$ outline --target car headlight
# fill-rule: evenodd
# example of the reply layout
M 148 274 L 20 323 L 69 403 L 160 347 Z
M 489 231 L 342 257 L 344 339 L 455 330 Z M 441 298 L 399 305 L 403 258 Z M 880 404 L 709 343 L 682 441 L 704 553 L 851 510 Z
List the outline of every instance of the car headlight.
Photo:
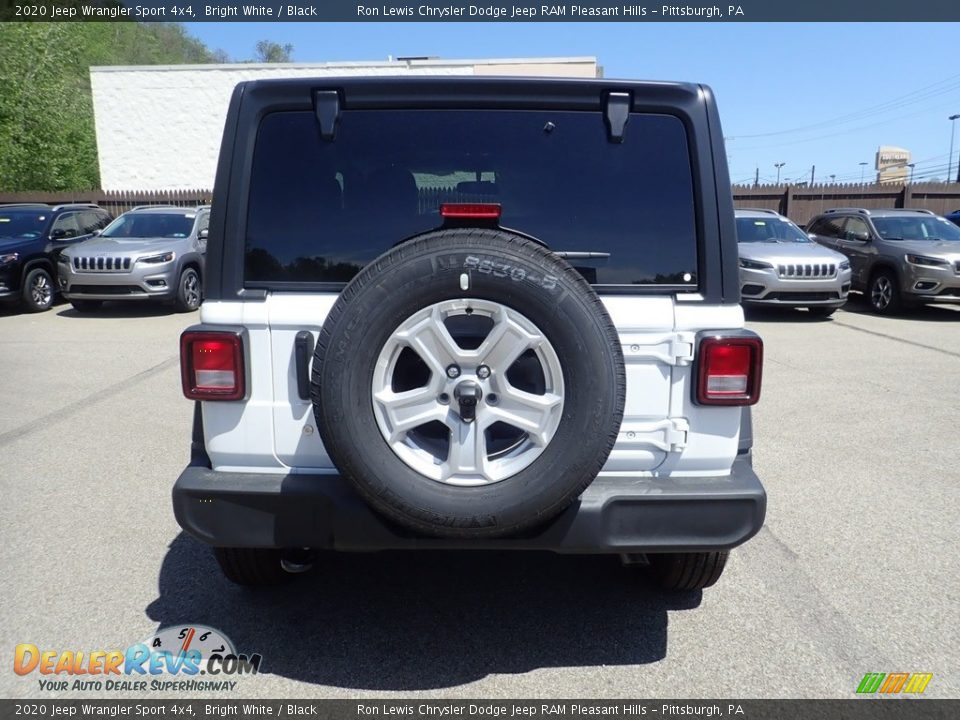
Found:
M 0 254 L 0 266 L 2 266 L 16 262 L 19 258 L 19 253 L 9 253 L 7 254 Z
M 839 263 L 839 269 L 842 270 L 848 270 L 852 267 L 849 260 L 844 260 Z
M 739 263 L 740 267 L 747 269 L 761 270 L 773 268 L 771 264 L 740 258 Z
M 167 252 L 165 253 L 137 258 L 136 263 L 154 264 L 159 264 L 173 261 L 175 258 L 175 252 Z
M 905 257 L 906 261 L 911 264 L 924 266 L 943 267 L 950 267 L 950 262 L 943 259 L 928 256 L 913 254 L 907 254 Z

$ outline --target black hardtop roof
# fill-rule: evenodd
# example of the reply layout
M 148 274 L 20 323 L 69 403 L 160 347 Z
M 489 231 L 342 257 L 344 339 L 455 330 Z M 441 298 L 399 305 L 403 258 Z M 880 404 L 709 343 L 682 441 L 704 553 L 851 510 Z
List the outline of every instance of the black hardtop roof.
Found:
M 599 89 L 634 88 L 660 89 L 665 88 L 681 88 L 694 91 L 700 84 L 680 81 L 629 80 L 621 79 L 595 78 L 508 76 L 407 75 L 375 76 L 349 75 L 345 76 L 311 76 L 280 78 L 268 78 L 245 81 L 241 83 L 248 86 L 275 85 L 309 86 L 336 85 L 347 87 L 373 87 L 380 86 L 397 88 L 408 87 L 418 88 L 433 87 L 457 94 L 465 88 L 494 90 L 509 86 L 522 87 L 530 91 L 539 87 L 545 90 L 562 87 L 595 88 Z
M 480 106 L 543 107 L 581 109 L 598 106 L 607 94 L 614 92 L 631 93 L 634 104 L 645 99 L 663 103 L 688 103 L 703 96 L 704 86 L 683 82 L 620 80 L 600 78 L 503 77 L 492 76 L 346 76 L 261 79 L 239 83 L 236 90 L 246 95 L 279 95 L 288 96 L 333 89 L 340 93 L 344 109 L 358 109 L 388 106 L 426 107 L 433 106 L 461 107 Z

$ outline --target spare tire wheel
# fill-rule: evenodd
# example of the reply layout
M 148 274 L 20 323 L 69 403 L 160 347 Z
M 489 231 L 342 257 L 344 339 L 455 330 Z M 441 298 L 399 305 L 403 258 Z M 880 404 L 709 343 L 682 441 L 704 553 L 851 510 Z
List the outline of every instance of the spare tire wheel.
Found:
M 572 503 L 601 470 L 616 440 L 623 414 L 626 382 L 618 334 L 595 291 L 568 263 L 533 240 L 502 230 L 457 228 L 433 231 L 395 247 L 366 266 L 345 288 L 325 321 L 316 347 L 312 376 L 312 400 L 320 435 L 334 463 L 375 509 L 406 527 L 429 535 L 466 538 L 494 537 L 514 533 L 550 519 Z

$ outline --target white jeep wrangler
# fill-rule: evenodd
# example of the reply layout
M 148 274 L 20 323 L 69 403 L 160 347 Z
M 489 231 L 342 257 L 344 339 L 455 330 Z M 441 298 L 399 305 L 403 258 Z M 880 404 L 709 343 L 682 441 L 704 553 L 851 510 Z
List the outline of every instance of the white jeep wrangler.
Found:
M 273 584 L 314 563 L 325 552 L 394 549 L 509 549 L 622 555 L 670 589 L 693 590 L 715 583 L 730 550 L 756 534 L 765 518 L 765 492 L 751 468 L 749 410 L 761 391 L 762 342 L 745 328 L 740 304 L 734 217 L 718 112 L 710 89 L 700 85 L 593 80 L 389 78 L 248 81 L 234 90 L 221 149 L 210 224 L 202 323 L 182 333 L 182 390 L 196 405 L 192 460 L 174 486 L 176 519 L 187 532 L 213 547 L 226 577 L 243 584 Z

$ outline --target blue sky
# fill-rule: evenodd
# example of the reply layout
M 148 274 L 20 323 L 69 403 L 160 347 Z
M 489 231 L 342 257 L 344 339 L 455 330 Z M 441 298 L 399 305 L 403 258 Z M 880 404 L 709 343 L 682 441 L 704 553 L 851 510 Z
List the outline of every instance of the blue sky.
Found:
M 234 60 L 251 58 L 257 40 L 266 39 L 294 45 L 294 62 L 378 60 L 393 56 L 427 55 L 445 58 L 521 57 L 596 55 L 607 77 L 698 81 L 712 86 L 718 98 L 733 181 L 751 181 L 758 166 L 762 182 L 776 180 L 775 163 L 784 162 L 781 178 L 797 181 L 809 180 L 811 166 L 816 165 L 816 180 L 859 181 L 863 161 L 869 177 L 878 145 L 897 145 L 913 152 L 916 178 L 945 178 L 951 131 L 950 115 L 960 113 L 960 24 L 825 24 L 516 23 L 194 23 L 188 29 L 209 46 L 225 50 Z M 958 126 L 952 173 L 955 177 L 960 134 Z

